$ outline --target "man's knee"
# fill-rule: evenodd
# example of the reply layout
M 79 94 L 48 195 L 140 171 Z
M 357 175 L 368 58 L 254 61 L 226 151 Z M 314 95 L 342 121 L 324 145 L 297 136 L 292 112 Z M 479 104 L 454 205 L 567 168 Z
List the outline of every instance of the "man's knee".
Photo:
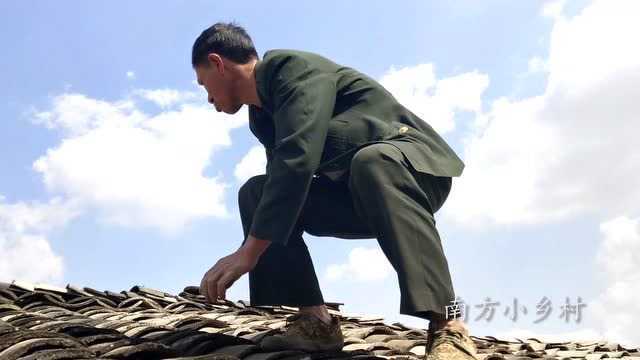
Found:
M 238 203 L 240 208 L 243 208 L 247 206 L 256 206 L 261 196 L 262 190 L 267 177 L 265 173 L 251 177 L 239 188 L 238 195 Z
M 401 165 L 403 155 L 398 148 L 391 144 L 383 143 L 376 143 L 366 146 L 358 150 L 353 156 L 350 167 L 350 176 L 356 180 L 363 178 L 368 179 L 375 179 Z

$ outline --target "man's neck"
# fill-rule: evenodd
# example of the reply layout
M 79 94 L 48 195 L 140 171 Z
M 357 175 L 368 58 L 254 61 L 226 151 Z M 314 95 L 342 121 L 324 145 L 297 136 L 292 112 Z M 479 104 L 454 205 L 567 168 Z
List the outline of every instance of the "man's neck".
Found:
M 255 59 L 247 64 L 240 65 L 241 81 L 240 87 L 241 91 L 241 96 L 243 100 L 243 103 L 248 104 L 254 105 L 260 108 L 262 107 L 262 105 L 257 91 L 256 74 L 255 75 L 256 66 L 259 60 Z

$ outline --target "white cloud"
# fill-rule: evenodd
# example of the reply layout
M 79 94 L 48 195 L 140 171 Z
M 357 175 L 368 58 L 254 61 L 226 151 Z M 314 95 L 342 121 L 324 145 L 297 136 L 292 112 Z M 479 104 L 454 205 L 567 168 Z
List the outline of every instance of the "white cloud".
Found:
M 429 124 L 442 135 L 455 129 L 454 115 L 456 111 L 464 111 L 481 112 L 481 96 L 489 83 L 488 76 L 475 71 L 437 80 L 435 74 L 433 64 L 421 64 L 416 66 L 397 69 L 392 67 L 379 81 L 398 101 Z
M 126 73 L 126 77 L 131 80 L 135 79 L 136 77 L 136 75 L 134 71 L 127 71 Z
M 34 282 L 40 281 L 49 282 L 56 282 L 61 279 L 63 271 L 63 259 L 53 251 L 46 236 L 47 232 L 57 227 L 62 227 L 80 214 L 80 210 L 77 203 L 73 201 L 63 201 L 59 198 L 55 198 L 46 203 L 7 203 L 4 198 L 0 196 L 0 279 L 4 281 L 19 280 Z
M 604 332 L 606 338 L 620 343 L 627 347 L 640 347 L 640 335 L 637 331 L 637 320 L 640 316 L 640 305 L 637 300 L 640 295 L 640 218 L 633 219 L 625 216 L 620 216 L 607 221 L 600 225 L 600 230 L 604 238 L 597 252 L 596 260 L 601 282 L 605 288 L 595 301 L 587 308 L 590 314 L 597 319 Z
M 47 232 L 55 228 L 62 227 L 74 218 L 81 214 L 81 210 L 77 201 L 69 200 L 63 200 L 59 197 L 51 199 L 48 203 L 41 203 L 37 202 L 29 204 L 30 203 L 20 202 L 10 204 L 6 202 L 4 197 L 0 197 L 0 230 L 4 233 L 20 233 L 31 232 L 42 233 Z
M 478 117 L 476 130 L 465 141 L 464 159 L 466 167 L 461 178 L 455 179 L 452 192 L 443 209 L 448 218 L 465 225 L 480 228 L 512 224 L 536 224 L 559 221 L 588 213 L 597 213 L 606 216 L 637 211 L 640 200 L 640 190 L 637 186 L 640 163 L 636 135 L 640 130 L 638 116 L 640 109 L 640 47 L 632 46 L 640 27 L 633 14 L 640 14 L 640 3 L 635 1 L 595 1 L 572 19 L 557 16 L 551 35 L 548 65 L 548 83 L 543 95 L 517 100 L 498 99 L 492 105 L 490 111 Z
M 327 267 L 325 278 L 329 281 L 336 281 L 345 279 L 354 281 L 363 282 L 378 281 L 386 278 L 394 271 L 388 260 L 380 248 L 373 248 L 355 247 L 349 254 L 348 261 L 343 264 L 331 264 Z
M 545 3 L 542 8 L 542 15 L 548 17 L 556 19 L 560 18 L 562 16 L 563 10 L 566 4 L 566 0 L 552 0 Z
M 251 177 L 255 175 L 264 174 L 267 161 L 264 147 L 261 145 L 257 145 L 252 147 L 236 166 L 234 172 L 234 174 L 239 183 L 243 183 Z
M 548 63 L 543 59 L 540 57 L 536 56 L 532 58 L 531 58 L 528 63 L 528 72 L 533 73 L 545 72 L 548 71 Z
M 53 251 L 48 241 L 45 237 L 40 235 L 18 234 L 6 234 L 0 233 L 0 277 L 8 282 L 12 280 L 19 280 L 33 282 L 57 282 L 61 280 L 63 271 L 63 259 Z
M 134 94 L 154 103 L 162 108 L 167 108 L 182 103 L 199 99 L 202 96 L 197 92 L 193 91 L 179 91 L 179 90 L 164 88 L 166 89 L 139 89 L 134 92 Z
M 192 220 L 205 217 L 224 217 L 228 215 L 224 201 L 225 184 L 217 176 L 207 177 L 203 173 L 215 151 L 232 144 L 228 132 L 246 123 L 246 109 L 236 116 L 218 115 L 207 106 L 190 104 L 184 100 L 190 96 L 176 95 L 181 102 L 175 110 L 149 114 L 140 110 L 134 99 L 112 102 L 93 99 L 81 94 L 64 94 L 54 98 L 52 108 L 35 116 L 48 127 L 62 129 L 64 134 L 62 141 L 34 163 L 33 168 L 42 174 L 45 185 L 51 191 L 61 193 L 99 211 L 106 222 L 123 226 L 147 226 L 169 231 L 176 231 Z
M 48 111 L 42 111 L 33 114 L 33 122 L 37 124 L 41 124 L 50 129 L 60 129 L 69 137 L 80 136 L 105 124 L 117 125 L 117 123 L 124 124 L 130 123 L 139 124 L 143 119 L 143 114 L 138 111 L 131 100 L 118 101 L 112 103 L 89 98 L 80 94 L 67 94 L 53 98 L 53 107 Z

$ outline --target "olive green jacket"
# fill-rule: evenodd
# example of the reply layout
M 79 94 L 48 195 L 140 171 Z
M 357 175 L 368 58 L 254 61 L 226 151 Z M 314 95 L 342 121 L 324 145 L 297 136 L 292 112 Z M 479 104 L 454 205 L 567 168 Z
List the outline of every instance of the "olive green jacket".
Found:
M 255 79 L 261 107 L 249 105 L 249 123 L 251 131 L 265 147 L 268 161 L 266 171 L 268 178 L 263 188 L 262 198 L 254 214 L 250 235 L 286 245 L 302 209 L 313 176 L 323 172 L 348 169 L 353 153 L 364 145 L 382 141 L 391 141 L 404 153 L 415 170 L 439 176 L 460 176 L 464 167 L 463 162 L 431 126 L 399 103 L 388 91 L 372 78 L 351 68 L 337 64 L 315 53 L 286 49 L 268 50 L 255 66 Z

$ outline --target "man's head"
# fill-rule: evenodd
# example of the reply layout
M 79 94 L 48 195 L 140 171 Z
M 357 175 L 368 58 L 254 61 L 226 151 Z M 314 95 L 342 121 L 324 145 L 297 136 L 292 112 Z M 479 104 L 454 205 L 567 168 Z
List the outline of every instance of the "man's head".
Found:
M 196 73 L 198 83 L 206 88 L 208 95 L 208 101 L 215 106 L 218 111 L 223 111 L 230 114 L 236 113 L 243 105 L 239 98 L 240 90 L 238 86 L 239 70 L 241 66 L 259 58 L 251 39 L 245 30 L 237 24 L 231 23 L 217 23 L 203 31 L 193 44 L 192 53 L 192 65 Z

